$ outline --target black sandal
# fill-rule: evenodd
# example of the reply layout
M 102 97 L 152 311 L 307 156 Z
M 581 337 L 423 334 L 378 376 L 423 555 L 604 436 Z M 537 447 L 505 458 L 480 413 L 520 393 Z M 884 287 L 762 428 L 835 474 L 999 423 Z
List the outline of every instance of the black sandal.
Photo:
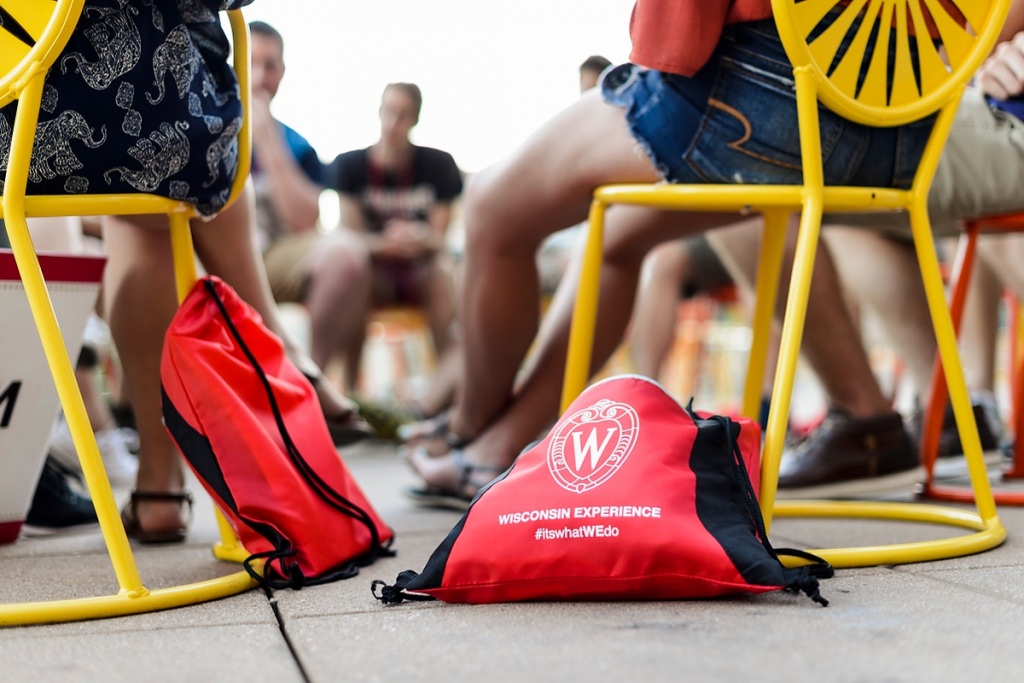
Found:
M 358 407 L 341 410 L 342 411 L 331 416 L 324 412 L 324 419 L 334 445 L 338 447 L 350 445 L 374 436 L 374 430 L 360 415 Z M 324 380 L 323 375 L 314 375 L 303 371 L 303 374 L 316 391 L 320 383 Z M 323 412 L 323 405 L 319 400 L 319 394 L 317 398 Z
M 121 511 L 121 520 L 127 536 L 144 544 L 162 544 L 183 542 L 186 538 L 193 511 L 193 497 L 189 491 L 173 492 L 133 491 L 129 501 Z M 173 528 L 148 531 L 142 528 L 137 515 L 136 506 L 140 502 L 169 502 L 187 506 L 188 514 L 188 521 L 182 525 Z
M 397 428 L 397 438 L 403 443 L 409 445 L 424 439 L 448 436 L 451 410 L 439 413 L 435 416 L 403 424 Z

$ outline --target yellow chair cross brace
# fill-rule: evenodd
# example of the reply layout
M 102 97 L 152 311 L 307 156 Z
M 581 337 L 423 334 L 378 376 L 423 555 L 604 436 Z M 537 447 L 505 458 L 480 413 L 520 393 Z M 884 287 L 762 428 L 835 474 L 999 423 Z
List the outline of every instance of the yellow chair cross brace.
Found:
M 185 295 L 196 279 L 189 219 L 197 215 L 192 205 L 153 195 L 97 195 L 25 196 L 25 190 L 45 75 L 67 42 L 81 12 L 85 0 L 0 0 L 0 9 L 24 30 L 12 33 L 10 22 L 0 27 L 0 106 L 18 100 L 0 215 L 5 221 L 14 256 L 81 463 L 120 590 L 111 595 L 32 603 L 0 604 L 0 625 L 59 622 L 146 612 L 202 602 L 243 592 L 256 584 L 244 569 L 222 577 L 186 585 L 150 590 L 144 585 L 138 571 L 86 413 L 29 233 L 25 217 L 157 214 L 169 216 L 179 299 Z M 240 11 L 229 12 L 236 70 L 246 115 L 239 137 L 239 165 L 230 198 L 237 197 L 247 179 L 250 160 L 248 28 Z M 218 514 L 222 539 L 213 552 L 219 558 L 239 562 L 248 555 L 225 520 Z
M 789 214 L 800 211 L 800 225 L 762 462 L 761 506 L 768 526 L 773 515 L 870 518 L 937 523 L 970 529 L 972 533 L 938 540 L 856 548 L 816 549 L 812 551 L 839 567 L 911 562 L 961 556 L 993 548 L 1005 539 L 1005 530 L 997 514 L 963 374 L 927 213 L 928 192 L 964 87 L 990 51 L 1008 12 L 1009 0 L 974 0 L 956 3 L 971 28 L 964 28 L 951 14 L 948 0 L 772 0 L 774 19 L 794 71 L 804 185 L 608 185 L 595 190 L 571 334 L 562 401 L 563 411 L 584 388 L 588 377 L 595 320 L 605 209 L 616 203 L 685 211 L 758 211 L 764 215 L 765 228 L 757 279 L 753 340 L 744 397 L 744 414 L 755 418 Z M 829 212 L 907 210 L 943 365 L 969 469 L 977 512 L 925 504 L 860 501 L 775 502 L 778 474 L 821 219 L 826 208 Z M 819 101 L 832 111 L 864 125 L 896 126 L 937 114 L 935 124 L 910 190 L 825 186 L 817 110 Z M 925 15 L 932 19 L 938 40 L 933 42 L 926 31 L 911 31 L 911 26 L 926 27 Z M 843 40 L 852 38 L 848 50 L 836 59 Z M 862 75 L 862 63 L 870 48 L 872 56 Z M 896 47 L 892 65 L 888 59 L 890 43 Z

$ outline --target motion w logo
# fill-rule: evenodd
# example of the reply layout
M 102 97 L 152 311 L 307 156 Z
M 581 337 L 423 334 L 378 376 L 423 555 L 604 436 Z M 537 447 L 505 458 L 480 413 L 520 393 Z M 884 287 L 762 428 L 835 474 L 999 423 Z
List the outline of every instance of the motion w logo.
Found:
M 549 469 L 556 483 L 567 490 L 577 493 L 583 493 L 604 483 L 618 471 L 634 448 L 639 428 L 638 413 L 628 404 L 602 399 L 596 403 L 575 413 L 562 421 L 553 435 L 548 447 L 547 458 Z M 566 450 L 572 449 L 571 458 Z
M 590 467 L 591 471 L 597 469 L 601 457 L 612 436 L 618 430 L 614 427 L 605 427 L 605 435 L 599 447 L 597 443 L 598 428 L 591 428 L 584 442 L 582 438 L 582 430 L 571 432 L 575 456 L 575 471 L 580 472 L 589 453 Z

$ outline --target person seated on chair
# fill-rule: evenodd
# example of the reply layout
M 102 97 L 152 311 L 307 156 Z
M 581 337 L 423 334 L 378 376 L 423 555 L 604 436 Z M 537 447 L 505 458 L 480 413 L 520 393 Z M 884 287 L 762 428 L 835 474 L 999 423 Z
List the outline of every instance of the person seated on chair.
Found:
M 920 476 L 912 471 L 894 472 L 889 485 L 870 472 L 872 461 L 890 470 L 889 463 L 909 460 L 903 454 L 916 448 L 866 362 L 867 356 L 858 336 L 851 335 L 839 286 L 841 275 L 844 290 L 876 308 L 895 342 L 909 360 L 908 367 L 920 390 L 928 388 L 937 347 L 926 300 L 905 217 L 882 215 L 863 216 L 843 215 L 832 219 L 860 228 L 844 237 L 829 235 L 835 254 L 819 249 L 803 341 L 804 354 L 821 380 L 832 409 L 824 423 L 784 457 L 779 480 L 779 496 L 823 496 L 881 491 Z M 938 235 L 956 235 L 958 220 L 1024 210 L 1024 123 L 1012 112 L 1017 103 L 1007 97 L 1024 92 L 1024 73 L 1016 66 L 1024 62 L 1024 0 L 1014 0 L 997 47 L 962 99 L 928 198 L 933 231 Z M 1024 293 L 1019 264 L 1024 255 L 1024 234 L 990 234 L 978 238 L 978 256 L 1013 292 Z M 742 231 L 717 231 L 708 237 L 726 265 L 746 259 L 758 236 L 748 228 Z M 749 282 L 754 274 L 749 269 L 729 267 L 735 279 Z M 984 438 L 988 426 L 979 419 L 979 434 Z
M 363 339 L 364 320 L 360 309 L 372 286 L 369 254 L 359 239 L 349 231 L 337 230 L 326 233 L 319 231 L 319 202 L 324 180 L 323 167 L 314 147 L 296 131 L 275 119 L 270 108 L 285 73 L 284 39 L 275 28 L 261 20 L 249 23 L 251 62 L 253 153 L 252 175 L 256 200 L 256 215 L 265 265 L 275 301 L 304 304 L 310 318 L 310 356 L 318 367 L 325 368 L 335 354 L 346 350 Z M 369 426 L 361 422 L 328 423 L 337 444 L 342 445 L 369 434 Z
M 47 104 L 41 109 L 37 137 L 59 129 L 79 132 L 66 141 L 75 162 L 52 167 L 37 146 L 32 165 L 47 164 L 48 172 L 29 176 L 28 194 L 149 192 L 193 203 L 203 217 L 192 224 L 196 253 L 207 272 L 224 278 L 263 318 L 265 325 L 284 339 L 290 357 L 314 382 L 325 416 L 341 421 L 357 414 L 355 406 L 324 382 L 319 369 L 289 338 L 277 314 L 257 244 L 250 189 L 224 210 L 237 167 L 237 135 L 243 115 L 237 80 L 228 60 L 230 47 L 217 12 L 249 4 L 247 0 L 88 0 L 68 43 L 46 80 Z M 186 539 L 192 498 L 185 489 L 184 462 L 162 424 L 160 366 L 163 335 L 177 307 L 167 218 L 160 216 L 107 217 L 102 222 L 108 259 L 103 282 L 104 308 L 123 366 L 136 417 L 140 441 L 139 468 L 132 497 L 121 514 L 128 535 L 143 542 L 178 542 Z M 12 129 L 15 104 L 0 109 L 0 128 Z M 167 51 L 176 50 L 168 62 Z
M 728 183 L 754 178 L 763 183 L 801 184 L 802 169 L 783 160 L 799 156 L 792 68 L 778 37 L 769 1 L 637 0 L 631 20 L 632 62 L 605 72 L 599 92 L 591 91 L 536 131 L 509 158 L 472 177 L 465 200 L 466 248 L 460 319 L 466 363 L 447 437 L 409 449 L 405 456 L 424 484 L 409 493 L 422 503 L 463 503 L 510 462 L 556 416 L 578 265 L 575 261 L 557 293 L 541 328 L 537 347 L 520 382 L 516 375 L 536 332 L 538 291 L 535 252 L 547 235 L 585 219 L 595 187 L 616 182 Z M 641 208 L 617 206 L 608 211 L 593 367 L 599 367 L 619 342 L 629 318 L 643 257 L 659 243 L 737 221 L 736 214 L 680 216 Z M 927 121 L 894 128 L 872 128 L 848 121 L 820 107 L 825 127 L 834 121 L 841 132 L 826 172 L 825 182 L 908 187 L 931 129 Z M 732 143 L 741 137 L 759 154 L 749 154 Z
M 371 147 L 340 153 L 329 167 L 327 186 L 337 191 L 340 203 L 340 233 L 356 238 L 373 259 L 373 287 L 365 290 L 363 298 L 351 304 L 352 314 L 358 316 L 360 333 L 345 354 L 345 376 L 348 389 L 356 387 L 366 323 L 373 306 L 411 305 L 425 308 L 432 339 L 441 367 L 446 367 L 444 357 L 455 349 L 455 318 L 452 289 L 451 265 L 447 261 L 446 236 L 453 216 L 453 202 L 461 195 L 463 180 L 459 169 L 450 153 L 411 143 L 410 133 L 419 120 L 423 94 L 416 84 L 399 82 L 385 86 L 379 110 L 380 138 Z

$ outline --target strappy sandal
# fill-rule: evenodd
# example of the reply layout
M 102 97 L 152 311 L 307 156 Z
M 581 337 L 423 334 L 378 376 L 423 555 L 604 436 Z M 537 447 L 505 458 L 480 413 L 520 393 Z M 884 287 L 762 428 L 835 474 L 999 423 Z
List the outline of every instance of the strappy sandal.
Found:
M 333 444 L 337 447 L 347 446 L 373 436 L 375 431 L 360 415 L 358 407 L 356 406 L 331 415 L 324 412 L 324 419 L 331 437 Z M 322 375 L 314 375 L 303 371 L 303 374 L 316 391 L 324 379 Z M 323 412 L 324 406 L 319 400 L 319 390 L 317 398 Z
M 132 491 L 129 501 L 121 511 L 121 520 L 127 536 L 144 544 L 162 544 L 183 542 L 187 535 L 188 527 L 192 519 L 193 497 L 189 491 L 172 492 Z M 176 527 L 158 530 L 146 530 L 142 528 L 138 518 L 136 507 L 139 502 L 167 502 L 187 506 L 188 514 L 188 521 Z
M 403 424 L 397 428 L 397 438 L 406 445 L 411 445 L 423 439 L 445 437 L 448 433 L 450 422 L 450 411 L 445 411 L 432 417 Z
M 405 488 L 403 494 L 409 499 L 422 506 L 463 511 L 467 510 L 477 494 L 506 469 L 496 465 L 473 464 L 467 461 L 464 450 L 454 447 L 449 453 L 458 478 L 457 486 L 451 488 L 425 482 L 423 486 Z M 473 475 L 482 473 L 488 474 L 486 480 Z

